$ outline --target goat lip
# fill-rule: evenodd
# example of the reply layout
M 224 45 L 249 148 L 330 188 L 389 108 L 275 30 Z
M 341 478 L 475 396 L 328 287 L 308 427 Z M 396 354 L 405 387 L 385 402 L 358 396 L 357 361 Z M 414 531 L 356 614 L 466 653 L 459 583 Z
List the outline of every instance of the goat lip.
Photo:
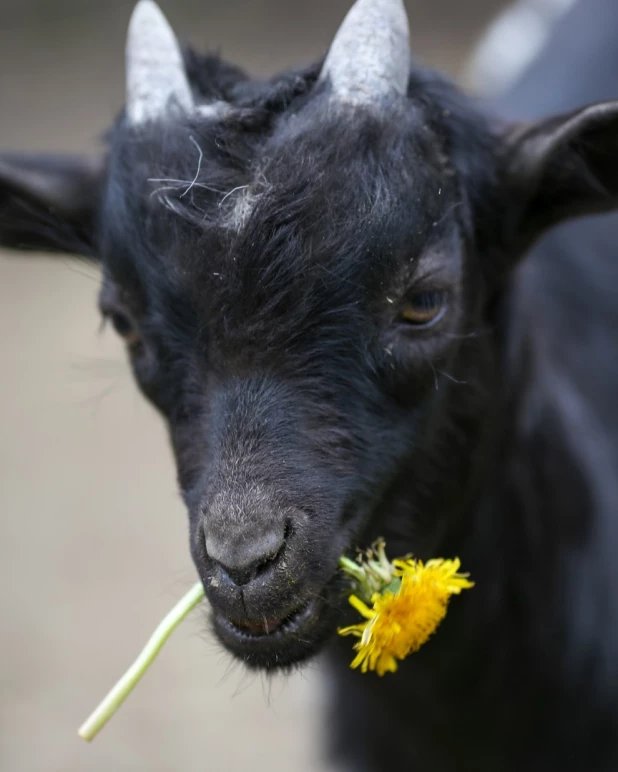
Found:
M 284 622 L 277 619 L 270 619 L 266 618 L 262 621 L 247 621 L 228 618 L 227 621 L 234 627 L 243 633 L 254 636 L 270 635 L 282 626 Z
M 265 618 L 264 622 L 250 622 L 231 619 L 221 615 L 215 615 L 216 622 L 226 637 L 231 637 L 238 643 L 246 645 L 257 644 L 268 641 L 273 642 L 281 640 L 296 633 L 301 629 L 306 627 L 319 612 L 317 600 L 310 600 L 282 619 L 278 620 Z

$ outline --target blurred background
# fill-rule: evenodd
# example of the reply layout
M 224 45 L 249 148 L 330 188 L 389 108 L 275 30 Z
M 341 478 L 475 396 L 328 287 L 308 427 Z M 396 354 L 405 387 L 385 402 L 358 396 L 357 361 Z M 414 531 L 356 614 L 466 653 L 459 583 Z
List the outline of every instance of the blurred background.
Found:
M 163 425 L 135 391 L 120 343 L 109 330 L 101 332 L 95 302 L 98 286 L 97 269 L 69 259 L 1 252 L 0 257 L 0 599 L 0 769 L 4 772 L 236 771 L 301 772 L 329 770 L 321 755 L 322 694 L 317 663 L 291 678 L 264 679 L 243 672 L 213 642 L 203 615 L 194 614 L 176 633 L 147 678 L 91 747 L 77 738 L 77 728 L 131 661 L 158 621 L 195 579 L 188 550 L 185 520 Z M 80 151 L 95 148 L 98 136 L 110 124 L 123 101 L 123 48 L 132 0 L 0 0 L 0 150 Z M 347 0 L 160 0 L 178 35 L 201 49 L 213 50 L 260 75 L 310 61 L 324 53 L 349 4 Z M 504 3 L 496 0 L 408 0 L 415 56 L 456 76 L 485 23 Z

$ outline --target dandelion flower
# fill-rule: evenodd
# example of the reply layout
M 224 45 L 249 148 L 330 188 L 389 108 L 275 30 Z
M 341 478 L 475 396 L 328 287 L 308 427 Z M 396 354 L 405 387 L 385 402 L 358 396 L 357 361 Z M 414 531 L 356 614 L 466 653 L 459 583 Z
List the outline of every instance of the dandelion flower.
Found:
M 435 631 L 445 616 L 451 596 L 474 586 L 465 574 L 459 573 L 460 560 L 431 559 L 427 563 L 407 557 L 389 562 L 384 552 L 384 542 L 380 541 L 358 562 L 343 558 L 340 563 L 344 571 L 352 577 L 356 593 L 349 596 L 349 602 L 366 621 L 337 630 L 341 636 L 351 635 L 359 639 L 353 648 L 358 652 L 351 664 L 352 668 L 360 668 L 364 674 L 368 670 L 376 671 L 380 676 L 397 670 L 398 662 L 419 649 Z

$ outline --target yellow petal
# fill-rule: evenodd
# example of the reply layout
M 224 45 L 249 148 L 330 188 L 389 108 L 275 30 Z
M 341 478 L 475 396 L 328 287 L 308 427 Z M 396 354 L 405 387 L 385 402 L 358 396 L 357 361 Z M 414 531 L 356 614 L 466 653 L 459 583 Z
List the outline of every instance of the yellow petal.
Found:
M 349 602 L 361 615 L 367 619 L 371 619 L 375 616 L 375 612 L 371 609 L 360 599 L 354 595 L 349 595 Z
M 360 623 L 362 624 L 353 625 L 337 629 L 338 634 L 342 636 L 353 635 L 359 637 L 361 637 L 365 628 L 366 623 Z

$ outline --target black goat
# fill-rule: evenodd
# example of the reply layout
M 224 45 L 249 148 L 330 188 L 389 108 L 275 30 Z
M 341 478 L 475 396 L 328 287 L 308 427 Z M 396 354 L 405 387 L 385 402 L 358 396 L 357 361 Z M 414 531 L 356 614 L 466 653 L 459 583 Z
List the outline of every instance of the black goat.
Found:
M 618 473 L 617 357 L 616 352 L 618 264 L 611 256 L 616 220 L 586 220 L 536 246 L 525 267 L 519 261 L 547 230 L 567 219 L 618 209 L 618 102 L 603 103 L 523 125 L 492 117 L 445 79 L 409 63 L 406 17 L 401 0 L 357 0 L 323 63 L 260 83 L 220 60 L 182 51 L 156 5 L 140 0 L 129 30 L 127 107 L 111 131 L 105 158 L 5 157 L 0 158 L 0 242 L 7 246 L 67 251 L 98 259 L 103 270 L 101 309 L 125 340 L 138 385 L 167 419 L 189 517 L 193 558 L 213 609 L 213 627 L 224 645 L 252 668 L 286 668 L 315 654 L 328 642 L 333 680 L 334 750 L 355 769 L 490 771 L 618 769 L 617 611 L 614 559 Z M 384 679 L 349 671 L 350 641 L 332 642 L 333 630 L 347 616 L 336 569 L 339 554 L 384 534 L 392 554 L 460 556 L 477 587 L 457 600 L 433 641 Z M 598 6 L 610 31 L 618 21 L 614 0 L 586 0 L 587 15 Z M 536 109 L 514 99 L 502 112 Z M 609 99 L 618 89 L 613 86 L 592 93 Z

